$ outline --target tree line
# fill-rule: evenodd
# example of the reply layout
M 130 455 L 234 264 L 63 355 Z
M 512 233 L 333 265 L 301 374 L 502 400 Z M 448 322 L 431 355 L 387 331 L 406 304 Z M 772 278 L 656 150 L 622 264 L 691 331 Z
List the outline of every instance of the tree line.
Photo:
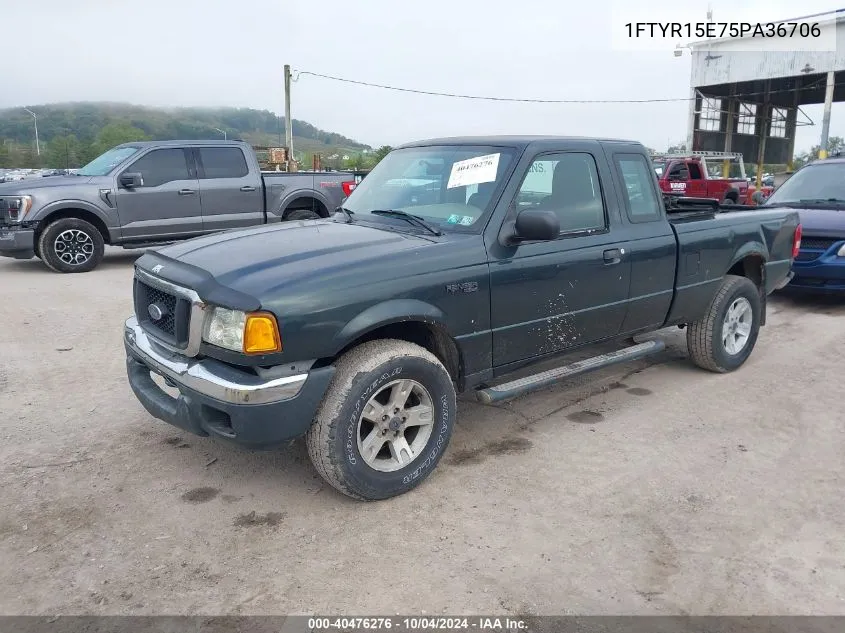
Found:
M 113 103 L 65 103 L 29 107 L 36 113 L 40 144 L 40 156 L 36 149 L 33 116 L 20 107 L 0 111 L 0 167 L 40 168 L 65 168 L 81 166 L 112 146 L 125 142 L 144 140 L 185 139 L 216 139 L 221 138 L 240 139 L 259 146 L 282 146 L 284 141 L 285 119 L 270 111 L 245 108 L 188 108 L 164 109 Z M 319 152 L 325 155 L 336 153 L 361 156 L 368 146 L 337 133 L 324 131 L 304 121 L 294 119 L 292 130 L 299 159 L 307 153 Z

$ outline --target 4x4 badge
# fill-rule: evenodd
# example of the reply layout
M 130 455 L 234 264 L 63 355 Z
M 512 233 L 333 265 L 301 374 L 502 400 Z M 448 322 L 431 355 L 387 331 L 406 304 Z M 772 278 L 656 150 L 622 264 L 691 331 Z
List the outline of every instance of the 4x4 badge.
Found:
M 159 273 L 163 268 L 163 265 L 158 264 L 160 265 L 155 265 L 151 270 L 151 272 L 155 273 Z

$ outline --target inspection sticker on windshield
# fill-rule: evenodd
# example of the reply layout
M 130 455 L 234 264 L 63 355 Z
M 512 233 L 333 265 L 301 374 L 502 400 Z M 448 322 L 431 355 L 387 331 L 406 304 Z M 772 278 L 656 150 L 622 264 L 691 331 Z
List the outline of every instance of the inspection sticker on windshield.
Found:
M 447 185 L 447 189 L 463 186 L 491 182 L 495 181 L 500 154 L 496 153 L 477 157 L 457 162 L 453 164 L 449 180 Z

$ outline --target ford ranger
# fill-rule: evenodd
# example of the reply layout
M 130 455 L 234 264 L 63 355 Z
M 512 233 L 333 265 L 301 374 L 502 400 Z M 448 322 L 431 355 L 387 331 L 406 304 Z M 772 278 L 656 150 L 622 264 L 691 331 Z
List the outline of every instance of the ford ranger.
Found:
M 685 327 L 691 361 L 714 373 L 737 370 L 750 355 L 766 317 L 767 295 L 787 283 L 801 234 L 797 213 L 789 210 L 734 211 L 675 207 L 668 215 L 647 152 L 641 144 L 627 141 L 542 137 L 444 138 L 405 145 L 389 153 L 357 187 L 331 219 L 293 222 L 203 237 L 147 253 L 136 261 L 133 315 L 123 326 L 129 382 L 137 398 L 152 416 L 202 436 L 212 436 L 253 448 L 268 448 L 304 435 L 314 467 L 335 489 L 360 500 L 382 499 L 406 492 L 427 478 L 445 452 L 456 420 L 456 393 L 471 390 L 485 403 L 502 401 L 585 371 L 654 353 L 665 345 L 659 337 L 631 345 L 632 336 L 672 326 Z M 507 374 L 559 356 L 561 367 L 514 379 Z M 615 350 L 566 364 L 567 355 L 587 353 L 598 342 Z
M 328 217 L 345 198 L 344 185 L 354 184 L 354 174 L 342 172 L 263 172 L 250 145 L 235 141 L 155 141 L 123 144 L 107 151 L 71 176 L 19 181 L 0 185 L 0 255 L 22 259 L 40 257 L 51 270 L 64 273 L 86 272 L 95 268 L 103 256 L 105 244 L 134 248 L 175 241 L 219 231 L 277 222 Z

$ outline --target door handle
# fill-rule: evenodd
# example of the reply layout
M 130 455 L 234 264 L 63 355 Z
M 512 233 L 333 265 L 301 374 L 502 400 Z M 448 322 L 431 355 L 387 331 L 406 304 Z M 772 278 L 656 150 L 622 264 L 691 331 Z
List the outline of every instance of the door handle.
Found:
M 191 189 L 182 189 L 178 191 L 178 195 L 182 196 L 185 195 L 191 195 L 195 194 L 195 190 Z
M 244 186 L 240 188 L 241 193 L 242 192 L 253 192 L 256 190 L 255 187 L 251 186 Z
M 603 251 L 603 257 L 605 264 L 609 265 L 616 264 L 620 263 L 625 252 L 624 248 L 619 249 L 611 249 Z

